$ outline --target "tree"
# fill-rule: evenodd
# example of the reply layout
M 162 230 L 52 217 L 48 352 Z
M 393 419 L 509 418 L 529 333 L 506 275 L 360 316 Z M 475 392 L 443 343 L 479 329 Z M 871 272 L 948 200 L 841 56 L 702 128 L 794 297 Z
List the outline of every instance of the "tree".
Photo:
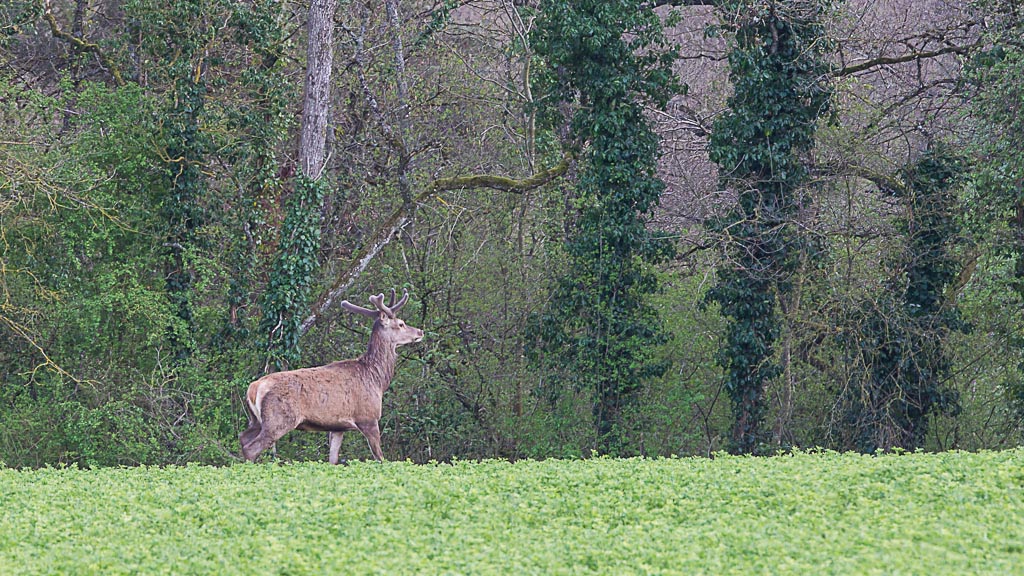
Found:
M 396 0 L 385 2 L 386 20 L 391 51 L 390 59 L 394 88 L 394 100 L 388 107 L 381 104 L 382 95 L 373 89 L 367 70 L 370 66 L 365 38 L 367 26 L 364 22 L 355 30 L 346 29 L 354 47 L 353 63 L 360 92 L 370 117 L 374 120 L 381 134 L 387 157 L 393 161 L 392 178 L 399 194 L 397 205 L 367 235 L 361 245 L 335 274 L 330 286 L 317 298 L 312 311 L 300 324 L 300 333 L 304 334 L 354 285 L 370 264 L 398 234 L 414 220 L 416 207 L 447 191 L 491 189 L 514 194 L 522 194 L 548 184 L 565 174 L 568 169 L 568 154 L 553 165 L 522 178 L 516 178 L 493 174 L 463 174 L 439 177 L 435 174 L 414 195 L 414 183 L 417 167 L 412 122 L 409 116 L 414 107 L 405 65 L 406 53 L 402 38 L 409 26 L 401 21 Z M 445 4 L 438 9 L 411 49 L 419 50 L 430 36 L 439 32 L 456 4 Z M 516 43 L 526 41 L 525 25 L 514 6 L 505 6 L 519 26 Z M 516 105 L 530 107 L 528 62 L 523 73 L 525 99 L 515 101 Z M 526 148 L 532 150 L 535 145 L 535 132 L 528 127 L 525 131 Z M 532 152 L 525 161 L 533 168 L 534 160 Z M 444 163 L 450 161 L 443 156 L 433 161 Z M 366 142 L 361 147 L 374 148 Z M 368 18 L 364 8 L 362 18 Z M 457 166 L 459 172 L 465 169 Z
M 536 316 L 526 336 L 529 355 L 551 375 L 546 392 L 556 398 L 564 389 L 592 393 L 595 447 L 601 453 L 622 454 L 634 453 L 627 414 L 645 380 L 663 374 L 667 366 L 654 360 L 654 348 L 665 340 L 659 317 L 647 299 L 659 289 L 653 266 L 672 255 L 672 245 L 664 237 L 650 231 L 645 224 L 664 187 L 656 175 L 658 140 L 643 112 L 645 100 L 662 107 L 676 88 L 671 69 L 675 54 L 666 47 L 659 18 L 640 0 L 614 3 L 591 1 L 544 1 L 533 39 L 535 52 L 547 71 L 538 78 L 535 94 L 546 93 L 548 121 L 557 120 L 557 105 L 574 106 L 570 124 L 572 137 L 582 156 L 573 203 L 574 211 L 565 245 L 568 270 L 558 279 L 543 312 Z
M 802 250 L 802 240 L 792 224 L 804 200 L 802 188 L 808 173 L 805 155 L 813 145 L 817 120 L 829 112 L 831 91 L 826 76 L 828 69 L 824 56 L 827 46 L 820 20 L 824 6 L 816 0 L 805 2 L 725 2 L 721 8 L 728 18 L 724 27 L 733 33 L 728 61 L 733 93 L 728 100 L 728 111 L 714 122 L 709 147 L 711 160 L 718 165 L 721 185 L 737 194 L 737 203 L 725 217 L 711 222 L 711 229 L 723 242 L 728 257 L 718 270 L 718 281 L 707 297 L 718 305 L 730 324 L 717 360 L 726 371 L 726 382 L 735 420 L 732 433 L 732 449 L 741 453 L 757 453 L 765 439 L 763 427 L 766 411 L 765 386 L 781 372 L 774 355 L 781 328 L 777 306 L 786 296 Z
M 885 292 L 876 300 L 865 303 L 855 317 L 849 344 L 863 368 L 863 382 L 847 388 L 841 400 L 847 403 L 847 426 L 858 449 L 867 453 L 899 447 L 910 450 L 923 447 L 930 415 L 945 413 L 955 415 L 960 409 L 958 393 L 948 384 L 953 368 L 945 347 L 952 331 L 965 329 L 955 302 L 949 299 L 949 288 L 957 278 L 960 266 L 954 250 L 959 232 L 957 186 L 965 171 L 963 164 L 942 145 L 934 145 L 916 162 L 904 170 L 902 184 L 887 191 L 904 203 L 900 224 L 905 240 L 904 250 L 897 257 Z
M 326 184 L 322 178 L 326 159 L 326 145 L 334 46 L 334 17 L 339 0 L 312 0 L 308 20 L 307 65 L 298 161 L 300 170 L 286 208 L 287 213 L 281 231 L 277 257 L 273 265 L 263 306 L 262 328 L 268 339 L 267 367 L 273 362 L 276 369 L 285 369 L 299 359 L 298 343 L 302 317 L 309 305 L 311 288 L 318 265 L 318 252 L 320 245 L 320 211 Z
M 238 184 L 234 197 L 229 197 L 222 218 L 231 235 L 231 247 L 223 257 L 230 277 L 223 327 L 215 339 L 220 345 L 235 344 L 254 350 L 260 346 L 250 345 L 253 328 L 247 321 L 250 309 L 258 308 L 258 300 L 254 295 L 264 272 L 265 261 L 260 246 L 275 246 L 272 230 L 277 211 L 273 209 L 294 169 L 281 161 L 293 123 L 286 112 L 295 92 L 285 74 L 289 32 L 284 27 L 285 14 L 281 0 L 251 3 L 239 3 L 232 8 L 231 19 L 237 43 L 251 49 L 251 55 L 242 72 L 238 101 L 230 103 L 226 115 L 228 130 L 236 136 L 223 147 Z

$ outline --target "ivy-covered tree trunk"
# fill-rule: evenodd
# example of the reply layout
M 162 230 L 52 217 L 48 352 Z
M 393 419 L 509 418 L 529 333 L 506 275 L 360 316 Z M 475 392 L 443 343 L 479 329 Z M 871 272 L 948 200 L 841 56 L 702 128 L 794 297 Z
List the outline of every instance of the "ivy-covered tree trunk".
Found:
M 170 344 L 176 358 L 183 359 L 191 355 L 194 346 L 193 293 L 195 251 L 198 250 L 196 233 L 204 219 L 201 203 L 207 191 L 203 169 L 210 139 L 199 127 L 204 113 L 207 90 L 205 75 L 208 64 L 203 50 L 214 34 L 204 19 L 207 6 L 203 0 L 174 2 L 165 8 L 155 7 L 150 26 L 156 21 L 153 42 L 158 55 L 165 64 L 163 70 L 170 88 L 163 120 L 165 149 L 164 153 L 168 191 L 161 204 L 161 213 L 168 231 L 163 245 L 165 252 L 165 280 L 168 297 L 176 312 L 178 323 L 170 329 Z
M 802 202 L 801 189 L 807 174 L 804 155 L 812 147 L 817 120 L 829 111 L 831 90 L 825 82 L 827 68 L 823 54 L 827 46 L 820 22 L 822 2 L 726 1 L 720 7 L 726 21 L 725 29 L 733 34 L 729 58 L 730 76 L 734 90 L 728 101 L 729 110 L 714 122 L 710 144 L 710 159 L 718 165 L 721 185 L 737 195 L 737 203 L 724 218 L 711 223 L 709 228 L 723 240 L 726 259 L 719 269 L 717 282 L 708 295 L 709 300 L 718 303 L 728 323 L 726 338 L 717 359 L 726 372 L 726 383 L 735 419 L 732 434 L 732 450 L 741 453 L 755 453 L 767 439 L 764 428 L 766 385 L 780 373 L 775 348 L 781 325 L 777 310 L 778 298 L 787 292 L 803 246 L 792 223 Z
M 644 115 L 643 102 L 646 97 L 663 106 L 675 85 L 670 67 L 675 55 L 664 45 L 659 18 L 643 1 L 609 2 L 591 1 L 543 1 L 533 40 L 537 56 L 544 64 L 534 93 L 547 93 L 549 121 L 557 104 L 575 106 L 570 128 L 576 145 L 583 151 L 576 186 L 575 217 L 565 244 L 569 265 L 557 283 L 543 313 L 534 318 L 526 338 L 529 356 L 550 374 L 546 392 L 554 398 L 567 388 L 592 394 L 596 450 L 612 454 L 634 454 L 638 448 L 630 443 L 632 425 L 625 416 L 645 380 L 663 374 L 667 367 L 655 360 L 655 347 L 664 341 L 662 323 L 647 299 L 659 289 L 652 265 L 671 255 L 672 244 L 647 230 L 647 217 L 657 203 L 664 184 L 656 177 L 657 138 Z
M 256 351 L 260 346 L 251 342 L 247 311 L 258 306 L 253 299 L 254 285 L 266 269 L 258 247 L 272 244 L 267 231 L 270 208 L 281 193 L 285 180 L 294 169 L 287 165 L 281 165 L 278 155 L 291 125 L 290 116 L 286 112 L 294 91 L 288 78 L 283 74 L 288 33 L 284 27 L 285 15 L 282 0 L 233 5 L 230 23 L 235 26 L 237 42 L 250 48 L 252 67 L 242 72 L 242 100 L 228 115 L 229 128 L 238 136 L 225 150 L 235 169 L 235 176 L 240 183 L 238 193 L 222 216 L 234 231 L 232 247 L 226 257 L 230 272 L 225 320 L 216 340 L 219 344 L 235 343 Z
M 313 0 L 309 9 L 306 77 L 299 154 L 300 174 L 295 178 L 294 188 L 288 200 L 276 258 L 271 273 L 263 308 L 262 327 L 268 338 L 268 368 L 271 363 L 278 369 L 285 369 L 299 359 L 298 340 L 301 334 L 301 320 L 309 305 L 313 277 L 318 265 L 318 252 L 320 244 L 320 212 L 325 186 L 322 176 L 326 161 L 326 143 L 333 56 L 334 18 L 339 0 Z
M 895 269 L 886 291 L 877 301 L 868 303 L 857 317 L 851 345 L 864 369 L 864 382 L 847 390 L 844 400 L 847 404 L 846 421 L 858 449 L 867 453 L 895 448 L 914 449 L 923 446 L 930 415 L 938 413 L 957 414 L 960 410 L 958 393 L 947 383 L 953 367 L 944 347 L 952 331 L 965 329 L 956 305 L 946 299 L 946 288 L 957 278 L 959 266 L 952 252 L 958 236 L 956 183 L 961 176 L 962 165 L 940 145 L 929 150 L 914 164 L 904 171 L 904 186 L 888 191 L 905 204 L 900 226 L 905 236 L 905 248 L 893 263 Z

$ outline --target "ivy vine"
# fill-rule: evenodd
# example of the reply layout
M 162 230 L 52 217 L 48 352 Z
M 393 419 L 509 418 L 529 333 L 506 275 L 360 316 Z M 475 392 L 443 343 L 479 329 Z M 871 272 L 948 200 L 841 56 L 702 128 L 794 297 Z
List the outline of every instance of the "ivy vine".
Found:
M 168 298 L 176 313 L 176 322 L 169 330 L 169 341 L 175 357 L 180 360 L 190 357 L 195 345 L 194 338 L 195 328 L 193 314 L 194 255 L 199 248 L 198 230 L 207 218 L 202 203 L 208 191 L 203 168 L 212 145 L 209 135 L 202 130 L 207 93 L 206 71 L 210 63 L 205 60 L 205 49 L 216 33 L 206 20 L 207 1 L 187 0 L 166 4 L 135 0 L 126 4 L 130 24 L 136 28 L 144 51 L 154 56 L 160 64 L 153 71 L 171 87 L 157 120 L 162 129 L 163 158 L 167 188 L 160 203 L 159 212 L 165 228 L 164 252 L 165 280 Z
M 724 217 L 710 222 L 708 228 L 722 240 L 727 258 L 719 268 L 717 280 L 707 299 L 720 305 L 721 313 L 728 321 L 726 337 L 716 360 L 726 370 L 725 387 L 730 397 L 735 420 L 732 436 L 732 449 L 740 453 L 757 453 L 764 444 L 765 392 L 767 384 L 781 372 L 774 350 L 782 326 L 777 311 L 778 299 L 786 294 L 804 246 L 792 223 L 803 200 L 801 190 L 807 179 L 806 153 L 813 145 L 817 121 L 830 112 L 831 89 L 825 80 L 828 70 L 825 56 L 828 46 L 820 20 L 825 4 L 819 1 L 795 3 L 736 1 L 723 2 L 720 8 L 726 23 L 718 30 L 731 33 L 732 43 L 728 59 L 734 91 L 728 100 L 728 110 L 714 122 L 709 148 L 710 158 L 719 168 L 721 186 L 737 193 L 737 203 Z
M 549 375 L 542 392 L 555 400 L 565 389 L 592 394 L 597 451 L 620 455 L 637 451 L 630 441 L 632 426 L 626 416 L 645 380 L 664 374 L 667 365 L 656 360 L 655 347 L 666 340 L 660 318 L 647 300 L 660 289 L 652 266 L 671 256 L 674 246 L 664 237 L 648 230 L 647 220 L 664 187 L 656 174 L 658 139 L 645 118 L 643 105 L 646 100 L 662 107 L 678 88 L 670 69 L 676 53 L 665 42 L 659 17 L 642 1 L 608 2 L 589 0 L 542 2 L 532 41 L 538 60 L 535 94 L 546 94 L 539 114 L 552 129 L 562 118 L 559 111 L 566 104 L 574 107 L 570 122 L 572 137 L 582 152 L 575 190 L 575 211 L 564 246 L 569 261 L 543 312 L 532 318 L 526 337 L 528 356 Z
M 923 446 L 931 414 L 956 414 L 960 411 L 959 394 L 949 383 L 953 366 L 944 346 L 952 332 L 967 329 L 955 303 L 947 299 L 947 289 L 957 278 L 960 266 L 954 252 L 959 236 L 957 187 L 963 176 L 964 167 L 961 161 L 944 146 L 934 145 L 917 161 L 903 170 L 902 186 L 886 191 L 904 204 L 904 215 L 898 220 L 905 246 L 890 264 L 892 275 L 883 294 L 876 300 L 863 303 L 853 322 L 855 329 L 848 337 L 848 346 L 864 369 L 864 381 L 858 386 L 850 387 L 844 394 L 846 424 L 854 433 L 853 441 L 859 450 L 869 453 L 893 448 L 914 449 Z
M 303 313 L 308 311 L 314 274 L 318 267 L 318 253 L 320 246 L 320 211 L 326 186 L 325 179 L 314 180 L 298 174 L 292 193 L 286 202 L 286 216 L 282 226 L 277 255 L 272 267 L 262 306 L 261 332 L 268 335 L 267 349 L 269 362 L 278 371 L 296 365 L 300 357 L 299 340 L 301 333 L 300 327 Z
M 263 252 L 274 243 L 268 232 L 273 227 L 266 207 L 275 205 L 284 185 L 283 176 L 289 170 L 280 164 L 278 153 L 290 124 L 287 108 L 294 95 L 295 88 L 282 73 L 284 51 L 287 47 L 288 37 L 282 21 L 284 14 L 281 0 L 234 5 L 229 22 L 234 26 L 237 43 L 249 48 L 253 65 L 242 72 L 241 77 L 245 97 L 238 106 L 228 111 L 228 126 L 239 136 L 225 149 L 234 167 L 239 190 L 234 206 L 224 215 L 237 234 L 229 252 L 230 276 L 227 298 L 228 309 L 223 326 L 216 339 L 223 344 L 230 342 L 248 343 L 251 330 L 246 321 L 258 272 L 263 266 Z

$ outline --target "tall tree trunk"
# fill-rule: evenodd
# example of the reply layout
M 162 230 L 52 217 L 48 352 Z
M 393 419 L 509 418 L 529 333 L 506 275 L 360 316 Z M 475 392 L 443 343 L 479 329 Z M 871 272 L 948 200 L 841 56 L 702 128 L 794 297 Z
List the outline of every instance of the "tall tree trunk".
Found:
M 299 153 L 299 163 L 302 176 L 315 181 L 320 179 L 326 163 L 326 141 L 330 104 L 330 88 L 332 73 L 334 19 L 339 0 L 312 0 L 309 11 L 308 22 L 307 65 Z
M 268 283 L 263 309 L 261 328 L 267 336 L 267 356 L 264 370 L 285 369 L 298 362 L 300 355 L 298 341 L 303 332 L 300 327 L 302 314 L 307 310 L 314 277 L 319 264 L 318 259 L 320 244 L 320 216 L 325 186 L 321 181 L 327 158 L 327 137 L 333 57 L 334 19 L 339 0 L 311 0 L 308 21 L 307 68 L 298 159 L 300 174 L 296 177 L 294 189 L 288 200 L 277 253 Z
M 412 210 L 412 191 L 409 176 L 411 157 L 408 139 L 408 117 L 410 104 L 408 83 L 406 76 L 404 54 L 404 47 L 401 34 L 402 30 L 397 0 L 385 0 L 389 26 L 391 30 L 398 98 L 398 104 L 395 116 L 397 123 L 397 139 L 399 164 L 397 170 L 398 189 L 404 205 Z

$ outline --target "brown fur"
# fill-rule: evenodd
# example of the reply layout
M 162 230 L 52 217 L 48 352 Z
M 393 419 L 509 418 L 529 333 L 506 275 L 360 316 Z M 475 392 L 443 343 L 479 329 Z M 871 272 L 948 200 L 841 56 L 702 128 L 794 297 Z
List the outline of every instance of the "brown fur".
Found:
M 409 326 L 393 315 L 406 299 L 392 310 L 382 305 L 382 294 L 377 300 L 371 299 L 381 310 L 374 323 L 367 352 L 357 359 L 335 362 L 328 365 L 269 374 L 251 383 L 245 396 L 249 417 L 249 427 L 239 435 L 243 456 L 251 462 L 292 429 L 330 432 L 329 462 L 336 465 L 343 432 L 360 431 L 366 439 L 374 458 L 379 461 L 384 460 L 380 445 L 379 421 L 382 410 L 382 396 L 390 385 L 397 360 L 397 346 L 422 340 L 423 331 Z M 348 305 L 348 309 L 365 314 L 371 311 Z

